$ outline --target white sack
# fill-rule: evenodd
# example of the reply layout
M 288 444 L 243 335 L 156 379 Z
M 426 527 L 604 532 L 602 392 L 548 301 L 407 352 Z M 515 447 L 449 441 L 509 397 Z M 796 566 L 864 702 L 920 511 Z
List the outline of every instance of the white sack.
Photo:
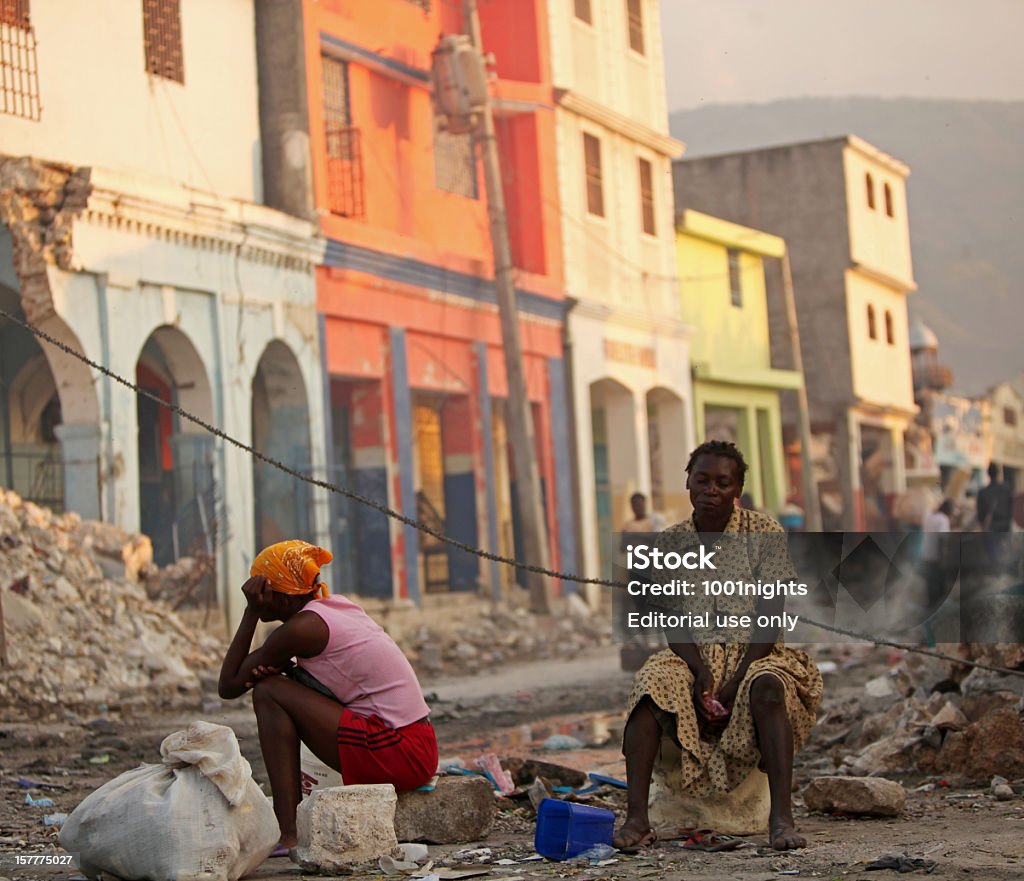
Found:
M 115 778 L 85 798 L 71 814 L 60 832 L 60 844 L 66 851 L 80 854 L 80 869 L 91 879 L 103 872 L 139 881 L 235 881 L 258 867 L 269 855 L 279 839 L 279 828 L 270 802 L 252 779 L 251 765 L 241 756 L 233 730 L 227 727 L 201 721 L 168 736 L 161 745 L 162 764 L 144 764 Z

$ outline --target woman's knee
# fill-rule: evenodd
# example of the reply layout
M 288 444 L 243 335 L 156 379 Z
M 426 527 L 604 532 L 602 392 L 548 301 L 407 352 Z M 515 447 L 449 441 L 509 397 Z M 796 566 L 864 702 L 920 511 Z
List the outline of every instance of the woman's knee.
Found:
M 272 704 L 279 704 L 278 697 L 282 686 L 285 682 L 284 678 L 279 676 L 270 676 L 259 680 L 254 685 L 252 691 L 252 698 L 255 711 L 259 712 Z
M 766 674 L 758 677 L 753 681 L 750 687 L 750 701 L 752 710 L 775 710 L 785 706 L 785 690 L 781 681 L 774 675 Z

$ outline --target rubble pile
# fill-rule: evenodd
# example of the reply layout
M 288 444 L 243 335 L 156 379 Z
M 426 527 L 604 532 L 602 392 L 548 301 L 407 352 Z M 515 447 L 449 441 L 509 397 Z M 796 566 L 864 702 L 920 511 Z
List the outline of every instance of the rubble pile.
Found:
M 913 778 L 934 777 L 955 785 L 987 784 L 996 774 L 1009 778 L 1024 778 L 1024 677 L 967 667 L 922 655 L 906 654 L 885 673 L 869 681 L 860 694 L 834 705 L 820 722 L 814 740 L 826 753 L 813 767 L 820 773 Z M 962 646 L 960 656 L 980 654 L 972 646 Z M 952 645 L 947 653 L 956 653 L 957 647 Z
M 209 635 L 188 630 L 165 604 L 151 600 L 137 578 L 152 570 L 150 540 L 102 523 L 84 521 L 75 513 L 58 515 L 21 499 L 15 493 L 0 489 L 0 587 L 8 666 L 0 670 L 0 717 L 37 718 L 52 717 L 67 711 L 127 710 L 199 700 L 200 673 L 218 664 L 223 647 Z
M 564 614 L 541 617 L 523 608 L 478 604 L 464 620 L 449 620 L 442 628 L 423 625 L 396 639 L 420 675 L 432 675 L 482 671 L 510 661 L 573 657 L 589 647 L 611 644 L 611 623 L 591 613 L 584 603 L 569 601 Z

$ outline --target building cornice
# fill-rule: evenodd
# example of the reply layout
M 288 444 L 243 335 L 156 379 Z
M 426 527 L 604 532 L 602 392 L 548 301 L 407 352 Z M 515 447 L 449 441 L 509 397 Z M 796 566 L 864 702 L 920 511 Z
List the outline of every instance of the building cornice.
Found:
M 591 99 L 565 88 L 555 88 L 553 93 L 556 104 L 614 132 L 642 144 L 672 160 L 681 156 L 686 148 L 684 143 L 617 112 Z
M 584 300 L 574 300 L 568 315 L 587 319 L 600 321 L 610 326 L 623 327 L 687 341 L 694 333 L 694 327 L 673 316 L 652 314 L 638 311 L 611 307 L 598 301 Z
M 786 247 L 785 240 L 778 236 L 727 221 L 690 209 L 686 209 L 677 216 L 677 232 L 764 257 L 781 258 L 785 255 Z
M 170 243 L 208 251 L 237 254 L 240 258 L 251 262 L 310 273 L 322 262 L 326 243 L 318 234 L 314 224 L 257 204 L 217 196 L 185 187 L 100 169 L 92 169 L 92 186 L 87 206 L 76 222 L 142 235 Z
M 864 156 L 896 173 L 905 178 L 909 176 L 911 172 L 910 167 L 866 141 L 855 135 L 851 134 L 846 136 L 846 143 L 852 148 Z
M 692 366 L 694 380 L 708 383 L 782 390 L 796 390 L 804 386 L 803 377 L 798 371 L 768 367 L 734 371 L 722 370 L 720 366 L 704 361 L 694 361 Z
M 910 279 L 902 279 L 879 270 L 872 268 L 861 263 L 854 262 L 849 265 L 849 270 L 905 294 L 913 293 L 918 289 L 916 283 Z

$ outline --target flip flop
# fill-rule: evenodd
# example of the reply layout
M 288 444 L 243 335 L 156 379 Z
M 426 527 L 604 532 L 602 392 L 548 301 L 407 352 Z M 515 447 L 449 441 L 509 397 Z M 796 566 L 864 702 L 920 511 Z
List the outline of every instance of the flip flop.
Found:
M 683 848 L 705 852 L 718 852 L 732 850 L 738 847 L 743 843 L 743 839 L 729 835 L 717 833 L 710 829 L 701 829 L 692 831 L 682 846 Z
M 288 857 L 290 853 L 290 849 L 282 844 L 278 843 L 274 849 L 270 854 L 268 858 Z

